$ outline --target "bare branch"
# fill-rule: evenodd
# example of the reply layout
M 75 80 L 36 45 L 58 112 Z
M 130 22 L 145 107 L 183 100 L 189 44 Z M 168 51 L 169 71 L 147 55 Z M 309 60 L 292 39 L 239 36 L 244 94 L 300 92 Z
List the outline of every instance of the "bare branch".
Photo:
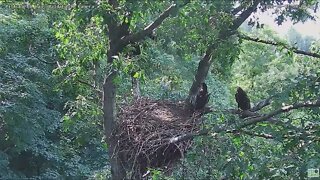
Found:
M 309 52 L 308 52 L 301 50 L 296 49 L 298 48 L 292 47 L 291 47 L 282 43 L 266 40 L 264 40 L 257 38 L 250 37 L 243 34 L 242 33 L 239 37 L 245 40 L 252 41 L 259 43 L 267 44 L 275 46 L 281 46 L 288 50 L 292 50 L 294 53 L 308 56 L 318 58 L 320 58 L 320 54 Z
M 251 107 L 251 111 L 255 112 L 260 110 L 264 107 L 270 105 L 271 101 L 271 99 L 274 97 L 272 96 L 268 98 L 261 101 L 256 105 L 252 108 Z
M 57 61 L 53 61 L 51 62 L 43 60 L 40 58 L 34 55 L 30 56 L 34 58 L 35 58 L 41 62 L 46 64 L 53 65 L 57 63 Z
M 173 143 L 177 143 L 187 140 L 192 139 L 197 136 L 208 135 L 209 131 L 210 130 L 202 130 L 202 131 L 195 133 L 189 133 L 181 135 L 176 137 L 170 138 L 169 137 L 168 142 L 172 144 Z

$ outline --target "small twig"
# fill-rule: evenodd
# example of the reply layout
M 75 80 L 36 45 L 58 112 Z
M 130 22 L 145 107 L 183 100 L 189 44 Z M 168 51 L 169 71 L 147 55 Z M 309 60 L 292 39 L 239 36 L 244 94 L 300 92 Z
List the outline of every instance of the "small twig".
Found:
M 34 52 L 32 52 L 32 46 L 30 43 L 29 48 L 29 50 L 28 48 L 30 55 L 34 58 L 35 58 L 41 62 L 45 63 L 46 64 L 52 64 L 50 65 L 56 64 L 57 61 L 53 62 L 51 62 L 45 61 L 40 58 L 36 56 Z
M 76 80 L 80 83 L 86 85 L 92 88 L 99 93 L 103 94 L 101 93 L 103 93 L 102 90 L 96 89 L 96 87 L 89 83 L 85 81 L 81 80 Z
M 240 129 L 242 130 L 237 130 L 241 133 L 242 133 L 252 136 L 261 137 L 267 139 L 274 139 L 274 137 L 272 135 L 268 134 L 260 134 L 251 132 L 244 130 Z
M 135 119 L 134 117 L 132 121 L 135 121 L 140 115 L 144 113 L 148 110 L 155 106 L 156 105 L 158 104 L 155 103 L 146 107 L 137 115 L 136 115 Z

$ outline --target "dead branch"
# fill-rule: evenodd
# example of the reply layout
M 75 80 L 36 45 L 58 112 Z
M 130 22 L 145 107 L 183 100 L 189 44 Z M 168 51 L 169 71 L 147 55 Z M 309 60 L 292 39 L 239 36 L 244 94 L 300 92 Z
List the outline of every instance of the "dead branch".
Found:
M 236 15 L 237 14 L 245 8 L 241 5 L 237 6 L 239 7 L 234 8 L 231 12 L 231 14 Z
M 297 54 L 305 55 L 308 56 L 318 58 L 320 58 L 320 54 L 309 52 L 305 52 L 307 51 L 300 50 L 295 47 L 292 47 L 283 43 L 271 41 L 269 40 L 264 40 L 257 38 L 250 37 L 246 35 L 242 34 L 239 37 L 245 40 L 252 41 L 259 43 L 261 43 L 276 46 L 280 46 L 288 50 L 290 50 Z
M 271 101 L 271 99 L 274 97 L 272 96 L 268 98 L 261 101 L 256 105 L 252 108 L 251 107 L 251 111 L 255 112 L 260 110 L 266 106 L 270 105 Z

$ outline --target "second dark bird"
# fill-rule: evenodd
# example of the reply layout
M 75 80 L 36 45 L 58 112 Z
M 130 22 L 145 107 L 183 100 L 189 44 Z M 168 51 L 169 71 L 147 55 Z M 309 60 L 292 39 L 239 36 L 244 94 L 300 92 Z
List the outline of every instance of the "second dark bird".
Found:
M 248 97 L 246 92 L 240 87 L 237 88 L 237 93 L 235 95 L 236 102 L 238 103 L 238 108 L 244 111 L 247 110 L 251 109 L 250 100 Z

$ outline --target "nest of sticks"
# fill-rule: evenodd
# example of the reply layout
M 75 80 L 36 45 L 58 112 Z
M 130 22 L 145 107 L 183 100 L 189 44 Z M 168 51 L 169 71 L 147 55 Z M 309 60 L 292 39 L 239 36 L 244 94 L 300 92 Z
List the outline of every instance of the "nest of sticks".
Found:
M 200 124 L 201 112 L 195 112 L 185 109 L 183 102 L 172 102 L 164 100 L 156 100 L 158 101 L 143 98 L 136 101 L 129 105 L 125 105 L 119 108 L 117 129 L 114 135 L 116 136 L 118 144 L 117 143 L 116 151 L 120 159 L 132 178 L 140 178 L 147 176 L 148 172 L 148 168 L 159 168 L 166 172 L 170 173 L 174 165 L 179 159 L 183 157 L 187 149 L 191 147 L 192 143 L 190 140 L 176 143 L 171 143 L 167 140 L 181 135 L 199 130 Z

